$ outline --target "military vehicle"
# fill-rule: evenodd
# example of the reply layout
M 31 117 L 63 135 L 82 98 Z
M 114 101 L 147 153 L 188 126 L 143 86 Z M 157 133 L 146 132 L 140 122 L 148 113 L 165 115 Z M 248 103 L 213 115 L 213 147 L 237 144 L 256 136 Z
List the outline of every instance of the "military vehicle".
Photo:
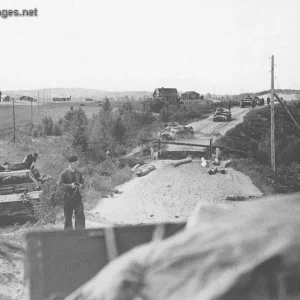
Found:
M 249 96 L 247 96 L 243 99 L 240 100 L 240 107 L 243 108 L 247 106 L 252 106 L 252 101 L 253 101 L 252 97 L 248 95 Z
M 263 104 L 264 106 L 264 102 L 263 99 L 258 97 L 259 96 L 255 96 L 254 99 L 256 103 L 256 105 L 262 106 Z
M 213 116 L 213 122 L 222 121 L 230 121 L 232 118 L 231 112 L 227 109 L 221 107 L 217 107 L 217 108 Z
M 41 190 L 37 187 L 35 182 L 32 179 L 32 173 L 28 170 L 20 170 L 21 166 L 12 165 L 11 168 L 12 170 L 6 169 L 4 172 L 2 167 L 0 174 L 0 223 L 9 224 L 18 222 L 19 223 L 23 223 L 27 221 L 32 221 L 35 219 L 34 214 L 34 209 L 40 205 L 40 200 Z
M 192 138 L 194 135 L 194 131 L 192 126 L 188 126 L 180 125 L 176 122 L 171 122 L 173 123 L 167 123 L 166 126 L 163 131 L 162 131 L 158 133 L 158 137 L 164 140 L 174 140 L 182 138 Z

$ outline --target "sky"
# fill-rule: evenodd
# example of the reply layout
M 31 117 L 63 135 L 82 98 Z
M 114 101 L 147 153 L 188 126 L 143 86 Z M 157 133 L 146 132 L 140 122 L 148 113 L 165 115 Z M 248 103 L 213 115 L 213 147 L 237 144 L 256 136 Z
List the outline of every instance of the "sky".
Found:
M 271 88 L 271 54 L 275 59 L 275 88 L 300 89 L 300 13 L 300 0 L 253 0 L 249 1 L 233 0 L 87 0 L 48 0 L 1 0 L 0 11 L 11 9 L 37 9 L 37 16 L 0 18 L 1 55 L 0 74 L 0 90 L 38 89 L 49 88 L 79 88 L 98 89 L 106 91 L 154 91 L 156 87 L 175 88 L 182 92 L 195 89 L 198 93 L 237 94 L 244 92 L 257 92 Z

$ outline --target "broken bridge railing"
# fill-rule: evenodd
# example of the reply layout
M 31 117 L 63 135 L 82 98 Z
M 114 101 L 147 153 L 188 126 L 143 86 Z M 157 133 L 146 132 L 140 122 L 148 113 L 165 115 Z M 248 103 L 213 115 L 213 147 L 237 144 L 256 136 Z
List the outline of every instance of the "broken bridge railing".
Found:
M 159 139 L 155 141 L 153 141 L 153 143 L 157 143 L 158 147 L 158 153 L 160 154 L 165 150 L 170 152 L 179 151 L 195 151 L 203 152 L 207 151 L 208 151 L 209 157 L 210 158 L 212 158 L 213 148 L 212 142 L 212 138 L 208 138 L 206 139 L 201 139 L 207 143 L 200 143 L 202 144 L 196 143 L 179 142 L 175 141 L 168 141 Z M 169 145 L 173 146 L 175 147 L 169 147 Z M 204 148 L 206 149 L 203 151 L 203 147 Z

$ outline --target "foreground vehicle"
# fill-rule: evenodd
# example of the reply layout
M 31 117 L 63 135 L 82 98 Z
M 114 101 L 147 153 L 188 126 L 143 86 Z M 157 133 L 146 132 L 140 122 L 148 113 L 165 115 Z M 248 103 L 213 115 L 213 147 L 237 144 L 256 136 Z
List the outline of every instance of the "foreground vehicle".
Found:
M 21 223 L 25 222 L 29 220 L 34 220 L 34 208 L 40 204 L 40 199 L 41 191 L 37 190 L 36 183 L 32 180 L 30 172 L 29 170 L 20 170 L 20 167 L 14 167 L 12 164 L 12 169 L 19 169 L 17 170 L 7 170 L 3 172 L 0 172 L 0 215 L 1 223 L 8 223 L 8 224 L 17 222 Z
M 221 121 L 230 121 L 232 118 L 231 112 L 227 109 L 221 108 L 223 107 L 218 107 L 215 112 L 213 118 L 213 122 L 219 121 L 223 122 Z

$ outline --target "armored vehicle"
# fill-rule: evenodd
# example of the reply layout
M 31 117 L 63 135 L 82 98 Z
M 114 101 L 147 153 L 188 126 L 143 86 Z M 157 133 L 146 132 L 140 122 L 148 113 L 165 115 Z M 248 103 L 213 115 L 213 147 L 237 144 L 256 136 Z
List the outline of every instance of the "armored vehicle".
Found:
M 177 126 L 166 126 L 164 130 L 160 132 L 159 131 L 158 137 L 162 139 L 169 140 L 174 140 L 184 138 L 192 138 L 194 135 L 194 131 L 192 126 L 189 126 L 179 125 Z
M 213 122 L 222 121 L 220 122 L 225 121 L 230 121 L 232 117 L 231 114 L 231 112 L 227 109 L 221 108 L 223 107 L 218 107 L 215 112 L 213 116 Z
M 256 105 L 262 106 L 263 104 L 264 106 L 264 102 L 263 99 L 258 97 L 259 96 L 255 96 L 254 99 L 256 103 Z
M 253 100 L 251 96 L 246 96 L 244 99 L 240 100 L 240 107 L 243 108 L 247 106 L 252 106 L 252 100 Z
M 41 192 L 32 179 L 31 180 L 32 175 L 29 170 L 20 170 L 21 167 L 12 167 L 12 169 L 19 169 L 19 170 L 7 170 L 0 172 L 0 219 L 4 224 L 17 222 L 21 223 L 25 222 L 29 220 L 34 220 L 34 209 L 40 205 L 40 198 Z

